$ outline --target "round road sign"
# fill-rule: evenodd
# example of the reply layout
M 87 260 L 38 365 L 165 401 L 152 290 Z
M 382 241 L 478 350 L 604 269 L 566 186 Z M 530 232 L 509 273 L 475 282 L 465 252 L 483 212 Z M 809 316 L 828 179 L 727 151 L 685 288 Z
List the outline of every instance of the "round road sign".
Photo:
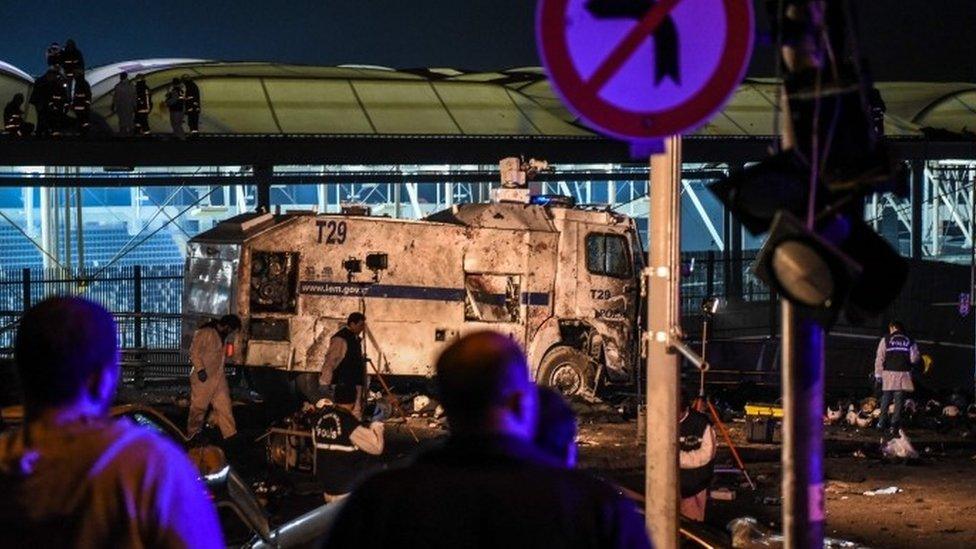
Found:
M 570 109 L 592 127 L 610 136 L 632 141 L 652 140 L 683 133 L 700 126 L 720 108 L 742 80 L 752 52 L 753 20 L 751 0 L 540 0 L 537 11 L 537 40 L 541 57 L 550 77 L 551 84 Z

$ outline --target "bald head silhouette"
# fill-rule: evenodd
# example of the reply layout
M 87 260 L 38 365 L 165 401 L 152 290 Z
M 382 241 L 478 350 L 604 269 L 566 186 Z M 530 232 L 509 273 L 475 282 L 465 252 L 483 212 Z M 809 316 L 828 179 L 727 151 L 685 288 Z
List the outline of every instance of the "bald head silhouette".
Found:
M 436 367 L 437 379 L 441 400 L 451 424 L 452 431 L 470 434 L 501 433 L 525 437 L 532 437 L 536 413 L 536 390 L 530 379 L 525 357 L 521 348 L 510 338 L 496 332 L 482 331 L 465 336 L 450 345 L 439 357 Z
M 83 393 L 89 392 L 106 370 L 116 374 L 118 367 L 118 348 L 115 322 L 111 314 L 99 304 L 79 297 L 53 297 L 40 302 L 27 311 L 21 319 L 14 343 L 14 355 L 21 381 L 27 407 L 34 411 L 72 404 Z

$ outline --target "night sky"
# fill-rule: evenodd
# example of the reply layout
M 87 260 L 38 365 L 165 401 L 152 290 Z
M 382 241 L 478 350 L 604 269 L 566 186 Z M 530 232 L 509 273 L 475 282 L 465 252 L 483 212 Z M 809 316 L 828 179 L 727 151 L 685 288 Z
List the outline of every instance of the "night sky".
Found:
M 155 2 L 103 0 L 69 1 L 29 0 L 0 0 L 0 19 L 5 27 L 0 59 L 35 74 L 44 70 L 43 51 L 48 43 L 73 37 L 85 53 L 89 67 L 124 60 L 158 57 L 189 57 L 228 60 L 256 60 L 330 65 L 345 63 L 377 64 L 399 68 L 440 67 L 487 70 L 539 64 L 534 41 L 534 0 L 319 0 L 315 1 L 223 0 L 172 0 Z M 860 12 L 863 45 L 879 80 L 976 81 L 976 0 L 853 0 Z M 754 76 L 771 75 L 773 53 L 769 47 L 758 46 L 749 73 Z

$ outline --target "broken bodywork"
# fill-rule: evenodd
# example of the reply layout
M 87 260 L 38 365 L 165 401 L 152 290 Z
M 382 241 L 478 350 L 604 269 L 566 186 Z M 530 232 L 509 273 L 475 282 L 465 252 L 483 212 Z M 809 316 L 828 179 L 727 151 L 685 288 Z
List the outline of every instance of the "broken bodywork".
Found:
M 590 394 L 600 382 L 629 382 L 633 378 L 637 352 L 637 306 L 642 254 L 633 219 L 607 210 L 530 203 L 526 200 L 459 205 L 417 221 L 358 215 L 246 214 L 226 221 L 190 241 L 184 302 L 184 344 L 188 344 L 193 328 L 207 318 L 235 312 L 245 321 L 233 351 L 232 363 L 295 372 L 319 372 L 329 340 L 350 312 L 361 311 L 367 315 L 366 352 L 382 374 L 431 377 L 436 357 L 445 346 L 465 333 L 486 329 L 506 333 L 525 347 L 535 379 L 571 394 Z

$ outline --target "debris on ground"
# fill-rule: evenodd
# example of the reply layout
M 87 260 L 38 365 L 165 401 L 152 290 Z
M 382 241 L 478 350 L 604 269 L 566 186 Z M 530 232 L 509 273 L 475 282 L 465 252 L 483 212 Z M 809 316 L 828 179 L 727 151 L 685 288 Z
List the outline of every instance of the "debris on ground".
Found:
M 578 397 L 572 397 L 569 402 L 571 408 L 576 415 L 580 423 L 622 423 L 626 421 L 620 410 L 602 401 L 590 401 L 584 398 Z
M 866 491 L 861 495 L 868 496 L 893 495 L 904 491 L 896 486 L 888 486 L 890 487 L 876 489 L 874 490 Z
M 882 452 L 885 457 L 889 458 L 912 459 L 916 459 L 920 456 L 911 443 L 909 439 L 903 430 L 899 429 L 898 436 L 889 440 L 883 445 Z
M 727 525 L 727 529 L 730 533 L 732 538 L 732 547 L 738 549 L 781 548 L 785 546 L 783 536 L 762 525 L 754 517 L 741 517 L 733 520 Z M 851 541 L 825 537 L 823 548 L 828 549 L 866 549 L 864 545 Z

